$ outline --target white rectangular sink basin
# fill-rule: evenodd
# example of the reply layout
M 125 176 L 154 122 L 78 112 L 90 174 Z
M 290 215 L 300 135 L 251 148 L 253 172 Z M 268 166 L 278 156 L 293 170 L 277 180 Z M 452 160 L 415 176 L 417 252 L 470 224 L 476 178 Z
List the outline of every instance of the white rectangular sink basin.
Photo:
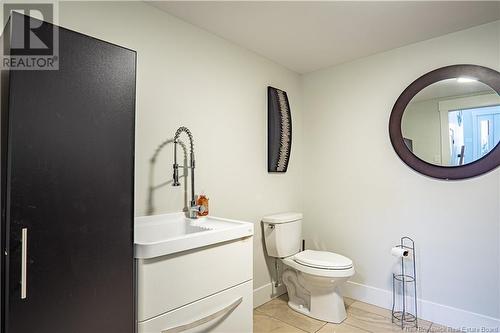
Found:
M 196 219 L 189 219 L 182 213 L 176 213 L 139 217 L 135 218 L 135 234 L 134 238 L 135 258 L 140 259 L 147 259 L 175 253 L 240 238 L 251 236 L 253 235 L 253 223 L 239 221 L 209 216 Z

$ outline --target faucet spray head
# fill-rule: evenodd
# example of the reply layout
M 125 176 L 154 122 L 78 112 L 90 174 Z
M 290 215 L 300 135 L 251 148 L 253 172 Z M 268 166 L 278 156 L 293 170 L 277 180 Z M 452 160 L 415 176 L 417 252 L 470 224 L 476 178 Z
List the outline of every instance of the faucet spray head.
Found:
M 180 186 L 179 177 L 179 166 L 177 162 L 177 140 L 175 137 L 174 142 L 174 155 L 173 174 L 173 181 L 172 186 Z
M 179 181 L 179 171 L 178 169 L 179 167 L 177 163 L 176 162 L 173 166 L 173 181 L 172 186 L 174 186 L 176 187 L 181 185 Z

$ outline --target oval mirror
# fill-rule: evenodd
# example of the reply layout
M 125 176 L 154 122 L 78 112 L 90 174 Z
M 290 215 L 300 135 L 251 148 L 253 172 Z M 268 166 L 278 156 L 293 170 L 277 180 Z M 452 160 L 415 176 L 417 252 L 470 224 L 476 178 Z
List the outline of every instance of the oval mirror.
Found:
M 500 72 L 484 67 L 473 65 L 456 65 L 441 68 L 426 74 L 415 81 L 403 92 L 396 102 L 392 111 L 389 127 L 391 141 L 397 153 L 406 164 L 425 175 L 442 179 L 462 179 L 476 176 L 496 168 L 500 163 Z

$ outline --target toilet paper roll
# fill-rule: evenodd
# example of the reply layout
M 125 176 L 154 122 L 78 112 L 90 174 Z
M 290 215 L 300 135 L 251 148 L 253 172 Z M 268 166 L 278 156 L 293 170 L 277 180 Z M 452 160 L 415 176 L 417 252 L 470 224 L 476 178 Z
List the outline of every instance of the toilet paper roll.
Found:
M 394 256 L 399 258 L 404 257 L 408 257 L 409 255 L 409 250 L 404 248 L 398 247 L 396 246 L 391 249 L 391 254 Z

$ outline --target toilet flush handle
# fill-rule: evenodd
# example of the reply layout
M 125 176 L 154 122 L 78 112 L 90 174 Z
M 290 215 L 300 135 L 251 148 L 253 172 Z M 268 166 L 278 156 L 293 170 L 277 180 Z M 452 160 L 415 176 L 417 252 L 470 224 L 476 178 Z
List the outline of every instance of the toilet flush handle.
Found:
M 270 224 L 269 223 L 268 228 L 273 229 L 275 229 L 275 225 L 274 224 Z

